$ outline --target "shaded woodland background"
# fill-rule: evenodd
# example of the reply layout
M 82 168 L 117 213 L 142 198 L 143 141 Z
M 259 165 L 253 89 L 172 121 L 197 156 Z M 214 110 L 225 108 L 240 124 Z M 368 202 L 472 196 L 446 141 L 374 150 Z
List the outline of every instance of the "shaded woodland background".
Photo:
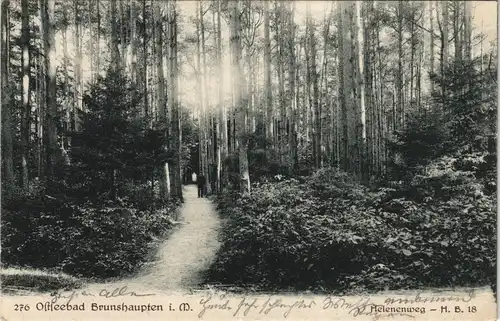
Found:
M 147 261 L 156 244 L 172 226 L 182 199 L 182 185 L 193 170 L 207 174 L 209 191 L 226 221 L 221 238 L 223 246 L 206 278 L 208 283 L 250 285 L 265 289 L 365 290 L 424 286 L 479 285 L 493 282 L 495 268 L 497 64 L 496 30 L 486 29 L 476 10 L 489 4 L 465 1 L 341 1 L 337 2 L 233 1 L 108 1 L 2 0 L 2 265 L 47 268 L 83 277 L 107 278 L 132 273 Z

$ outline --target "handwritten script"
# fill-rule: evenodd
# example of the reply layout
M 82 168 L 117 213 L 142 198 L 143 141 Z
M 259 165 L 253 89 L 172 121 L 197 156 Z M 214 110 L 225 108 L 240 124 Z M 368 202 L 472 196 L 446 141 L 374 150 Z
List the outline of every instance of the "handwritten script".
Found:
M 405 306 L 421 306 L 427 303 L 449 303 L 470 302 L 475 296 L 474 290 L 471 290 L 463 295 L 424 295 L 419 291 L 415 295 L 409 296 L 386 297 L 381 300 L 377 300 L 378 304 L 374 303 L 371 297 L 367 296 L 355 297 L 342 297 L 328 296 L 323 299 L 301 299 L 271 296 L 267 297 L 253 297 L 249 296 L 239 297 L 230 297 L 224 293 L 215 295 L 210 295 L 201 299 L 199 303 L 201 310 L 199 310 L 198 317 L 201 318 L 212 311 L 224 311 L 235 317 L 247 316 L 256 314 L 261 315 L 266 315 L 273 311 L 279 311 L 286 318 L 295 311 L 300 310 L 308 310 L 317 309 L 326 310 L 343 310 L 353 317 L 365 315 L 373 316 L 374 320 L 398 317 L 405 317 L 409 319 L 415 319 L 414 315 L 407 313 L 380 313 L 380 307 Z M 425 313 L 425 307 L 421 310 L 416 309 L 417 313 Z
M 200 300 L 201 310 L 198 314 L 199 318 L 203 317 L 208 310 L 223 310 L 230 311 L 233 317 L 246 316 L 250 313 L 254 313 L 266 315 L 275 310 L 281 311 L 283 316 L 287 318 L 293 310 L 300 309 L 310 309 L 316 306 L 316 302 L 311 299 L 292 300 L 285 303 L 282 298 L 275 298 L 269 297 L 266 299 L 262 299 L 249 297 L 229 298 L 224 294 L 223 294 L 218 297 L 209 296 Z
M 259 295 L 236 296 L 221 292 L 206 294 L 201 299 L 196 298 L 198 305 L 191 306 L 199 319 L 213 312 L 225 312 L 229 316 L 241 318 L 248 316 L 282 315 L 285 319 L 294 313 L 305 314 L 317 311 L 337 313 L 348 313 L 351 317 L 370 316 L 375 320 L 387 319 L 402 316 L 410 320 L 415 318 L 415 314 L 426 313 L 426 304 L 451 304 L 470 303 L 476 296 L 474 289 L 459 295 L 443 293 L 432 295 L 428 293 L 417 292 L 411 295 L 363 296 L 323 296 L 297 297 L 273 295 L 269 296 Z M 69 304 L 79 297 L 95 297 L 92 299 L 105 299 L 121 297 L 141 297 L 154 296 L 154 293 L 138 293 L 130 290 L 125 286 L 109 289 L 104 288 L 98 291 L 92 292 L 86 290 L 62 292 L 55 292 L 51 294 L 50 303 Z
M 156 295 L 152 293 L 143 294 L 137 293 L 133 291 L 128 291 L 127 286 L 123 286 L 112 289 L 111 291 L 105 288 L 96 293 L 85 291 L 86 290 L 80 291 L 56 292 L 51 293 L 51 302 L 54 303 L 62 301 L 63 304 L 68 304 L 76 298 L 81 296 L 88 297 L 88 296 L 104 298 L 112 298 L 126 296 L 139 297 L 152 296 Z

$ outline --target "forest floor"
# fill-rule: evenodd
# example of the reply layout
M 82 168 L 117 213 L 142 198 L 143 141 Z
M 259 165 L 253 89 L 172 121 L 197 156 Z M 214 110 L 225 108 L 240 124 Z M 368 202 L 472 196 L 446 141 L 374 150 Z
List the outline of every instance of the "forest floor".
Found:
M 166 240 L 159 246 L 156 261 L 152 262 L 135 276 L 118 281 L 107 283 L 88 284 L 85 289 L 91 291 L 95 290 L 99 291 L 104 286 L 108 289 L 125 286 L 129 289 L 138 290 L 168 292 L 183 292 L 198 288 L 203 281 L 203 274 L 210 266 L 220 245 L 218 239 L 218 235 L 221 222 L 215 210 L 215 206 L 208 198 L 197 198 L 197 189 L 195 185 L 188 185 L 183 187 L 184 202 L 180 210 L 178 227 L 173 230 Z
M 163 240 L 157 251 L 156 260 L 144 267 L 138 274 L 127 278 L 101 283 L 89 283 L 76 290 L 78 294 L 83 291 L 97 295 L 104 289 L 109 293 L 120 290 L 127 293 L 133 291 L 140 295 L 153 293 L 160 294 L 186 294 L 195 292 L 202 293 L 206 291 L 212 292 L 214 288 L 202 288 L 204 274 L 215 259 L 216 253 L 220 246 L 218 239 L 222 221 L 217 214 L 214 204 L 208 198 L 198 198 L 196 186 L 189 185 L 184 187 L 183 193 L 185 201 L 180 210 L 178 219 L 179 225 L 175 227 L 167 238 Z M 370 294 L 374 297 L 386 297 L 392 295 L 400 295 L 413 296 L 417 293 L 431 291 L 440 295 L 464 295 L 472 288 L 443 288 L 439 289 L 423 289 L 419 291 L 414 290 L 386 291 Z M 483 303 L 490 306 L 494 305 L 494 299 L 490 289 L 484 286 L 483 288 L 474 288 L 474 297 L 483 299 Z M 19 292 L 10 294 L 17 295 L 37 295 L 32 292 Z M 346 294 L 345 299 L 357 300 L 359 297 Z M 285 295 L 295 294 L 288 291 L 281 294 Z M 266 293 L 255 293 L 262 295 Z M 222 291 L 227 290 L 221 287 Z

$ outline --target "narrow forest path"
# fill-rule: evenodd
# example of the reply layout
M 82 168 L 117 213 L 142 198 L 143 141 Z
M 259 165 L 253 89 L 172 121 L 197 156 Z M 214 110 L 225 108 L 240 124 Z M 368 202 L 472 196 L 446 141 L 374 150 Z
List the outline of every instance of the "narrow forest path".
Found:
M 101 284 L 87 284 L 87 290 L 102 289 L 104 284 L 106 288 L 126 286 L 130 289 L 142 289 L 146 291 L 184 292 L 197 287 L 202 281 L 203 272 L 210 266 L 220 245 L 218 241 L 218 234 L 221 223 L 215 209 L 215 205 L 207 198 L 197 198 L 197 189 L 195 185 L 188 185 L 183 187 L 184 202 L 180 210 L 179 216 L 180 226 L 176 227 L 169 236 L 159 247 L 156 261 L 146 267 L 134 277 L 116 282 Z

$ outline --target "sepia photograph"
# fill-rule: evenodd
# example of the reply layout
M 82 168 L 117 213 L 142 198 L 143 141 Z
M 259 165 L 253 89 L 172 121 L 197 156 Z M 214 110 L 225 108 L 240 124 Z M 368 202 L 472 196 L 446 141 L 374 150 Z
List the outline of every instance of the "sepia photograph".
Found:
M 496 1 L 400 1 L 169 0 L 1 0 L 1 249 L 0 255 L 1 320 L 123 320 L 203 319 L 208 320 L 337 320 L 394 318 L 400 320 L 496 320 L 497 248 L 497 157 L 498 29 Z

